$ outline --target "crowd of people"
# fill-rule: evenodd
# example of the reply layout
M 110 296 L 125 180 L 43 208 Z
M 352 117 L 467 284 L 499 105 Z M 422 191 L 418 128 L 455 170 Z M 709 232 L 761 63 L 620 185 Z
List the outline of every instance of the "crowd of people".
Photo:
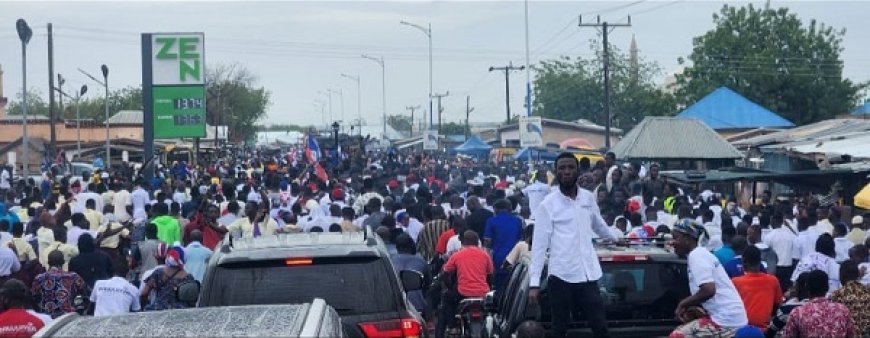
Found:
M 592 238 L 626 242 L 648 238 L 668 238 L 676 253 L 687 257 L 691 296 L 681 301 L 674 315 L 686 324 L 675 329 L 671 336 L 731 335 L 753 329 L 767 336 L 801 337 L 870 335 L 870 276 L 864 276 L 868 266 L 867 217 L 855 216 L 848 225 L 841 222 L 843 210 L 837 205 L 824 205 L 811 197 L 776 198 L 766 191 L 756 204 L 710 190 L 692 192 L 666 181 L 656 164 L 618 163 L 612 152 L 596 163 L 563 153 L 552 166 L 478 163 L 458 157 L 399 151 L 372 152 L 356 146 L 335 157 L 311 153 L 310 149 L 277 154 L 250 148 L 195 167 L 182 161 L 157 167 L 149 180 L 126 162 L 82 176 L 43 174 L 42 179 L 12 183 L 7 169 L 0 173 L 0 189 L 5 201 L 0 208 L 0 335 L 31 335 L 52 319 L 73 311 L 101 316 L 193 306 L 176 298 L 175 289 L 202 280 L 209 258 L 227 236 L 250 238 L 286 233 L 365 231 L 382 237 L 396 270 L 416 270 L 437 286 L 407 294 L 414 306 L 437 324 L 436 337 L 448 332 L 460 299 L 483 297 L 488 291 L 501 289 L 519 256 L 531 254 L 530 302 L 536 303 L 544 264 L 548 267 L 554 335 L 566 336 L 572 307 L 584 311 L 596 336 L 608 336 L 604 305 L 597 284 L 602 275 Z

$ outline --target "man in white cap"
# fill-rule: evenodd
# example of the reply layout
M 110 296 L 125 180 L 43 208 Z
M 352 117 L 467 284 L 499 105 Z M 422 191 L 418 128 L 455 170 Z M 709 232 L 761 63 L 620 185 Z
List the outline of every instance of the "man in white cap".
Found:
M 867 237 L 866 230 L 864 227 L 864 218 L 860 215 L 855 215 L 851 220 L 851 229 L 849 233 L 844 237 L 855 245 L 864 244 L 866 237 Z

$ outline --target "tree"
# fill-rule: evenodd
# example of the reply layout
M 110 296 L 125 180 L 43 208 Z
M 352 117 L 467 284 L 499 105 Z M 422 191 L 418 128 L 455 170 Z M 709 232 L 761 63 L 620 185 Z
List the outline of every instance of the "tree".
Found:
M 605 121 L 604 110 L 603 68 L 600 60 L 563 56 L 553 60 L 546 60 L 535 66 L 536 74 L 534 93 L 533 114 L 543 117 L 567 121 L 584 119 L 603 125 Z M 674 97 L 656 88 L 653 79 L 659 72 L 659 68 L 655 63 L 639 60 L 633 63 L 614 47 L 610 45 L 610 105 L 611 117 L 614 127 L 628 130 L 648 115 L 672 115 L 676 108 Z M 593 50 L 599 50 L 596 46 L 601 44 L 592 41 Z
M 867 84 L 855 84 L 842 76 L 843 62 L 839 56 L 843 49 L 841 45 L 845 30 L 837 30 L 810 19 L 808 26 L 786 8 L 772 9 L 759 9 L 751 5 L 739 8 L 726 5 L 712 18 L 717 27 L 694 39 L 694 48 L 688 59 L 690 65 L 686 67 L 683 74 L 677 76 L 677 97 L 681 97 L 685 104 L 691 104 L 721 86 L 726 86 L 799 125 L 826 119 L 848 111 L 857 103 L 858 94 Z M 681 63 L 689 63 L 681 59 Z
M 35 88 L 29 88 L 27 94 L 27 98 L 28 116 L 41 115 L 47 117 L 49 116 L 49 112 L 48 105 L 40 90 Z M 22 115 L 23 113 L 22 100 L 24 97 L 22 92 L 18 92 L 15 97 L 15 100 L 10 100 L 7 109 L 7 115 Z
M 239 141 L 248 139 L 256 133 L 256 122 L 266 115 L 266 110 L 271 103 L 270 99 L 271 93 L 263 87 L 256 87 L 256 77 L 244 67 L 238 64 L 219 65 L 206 70 L 206 81 L 208 85 L 206 93 L 206 121 L 213 125 L 224 125 L 228 126 L 229 139 L 233 141 Z
M 466 127 L 464 123 L 448 122 L 450 123 L 443 124 L 441 128 L 441 134 L 446 135 L 462 135 L 466 134 Z
M 387 118 L 387 124 L 393 128 L 397 131 L 404 133 L 410 131 L 412 121 L 410 116 L 400 115 L 388 115 Z

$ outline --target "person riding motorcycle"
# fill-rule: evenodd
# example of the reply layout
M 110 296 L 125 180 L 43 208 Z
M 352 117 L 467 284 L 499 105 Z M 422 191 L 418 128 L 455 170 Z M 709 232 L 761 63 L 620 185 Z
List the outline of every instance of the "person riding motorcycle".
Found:
M 483 298 L 490 290 L 490 282 L 495 271 L 492 259 L 486 251 L 479 247 L 479 235 L 475 232 L 469 229 L 461 235 L 462 249 L 452 255 L 443 267 L 440 280 L 445 280 L 455 275 L 455 287 L 446 287 L 442 299 L 441 313 L 436 331 L 436 337 L 443 337 L 448 324 L 454 321 L 456 309 L 461 300 L 468 298 Z

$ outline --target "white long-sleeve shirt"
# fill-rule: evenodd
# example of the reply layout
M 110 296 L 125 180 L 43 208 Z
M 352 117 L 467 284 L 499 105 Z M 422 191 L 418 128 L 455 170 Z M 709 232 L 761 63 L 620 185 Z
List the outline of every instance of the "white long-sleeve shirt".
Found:
M 540 203 L 540 212 L 534 229 L 530 275 L 530 287 L 539 287 L 543 266 L 547 262 L 549 274 L 570 283 L 576 283 L 596 281 L 602 277 L 602 272 L 592 240 L 593 232 L 603 239 L 615 239 L 601 216 L 594 194 L 584 189 L 579 187 L 576 199 L 567 198 L 559 189 L 555 189 Z M 549 249 L 549 261 L 547 254 Z

